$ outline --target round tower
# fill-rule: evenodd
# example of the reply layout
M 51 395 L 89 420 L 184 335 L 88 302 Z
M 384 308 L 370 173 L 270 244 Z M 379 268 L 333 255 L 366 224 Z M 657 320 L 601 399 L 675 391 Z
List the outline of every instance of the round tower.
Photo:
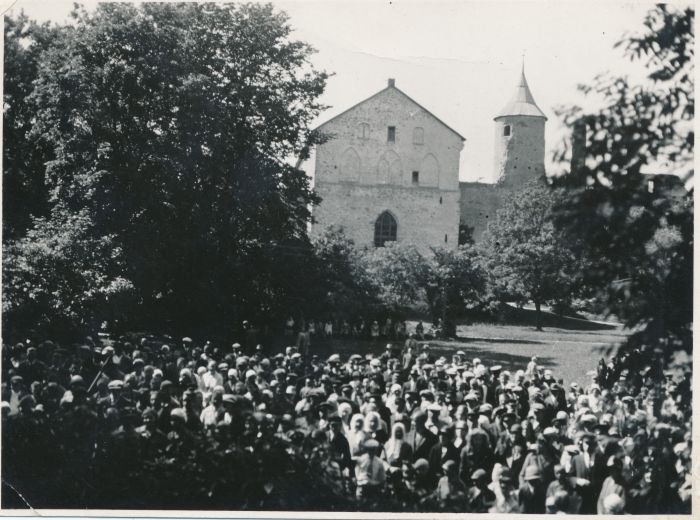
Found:
M 541 176 L 545 173 L 544 166 L 545 123 L 547 118 L 537 105 L 528 86 L 523 66 L 520 79 L 514 96 L 494 119 L 495 123 L 495 178 L 497 183 L 505 187 L 514 188 L 522 187 L 530 179 Z

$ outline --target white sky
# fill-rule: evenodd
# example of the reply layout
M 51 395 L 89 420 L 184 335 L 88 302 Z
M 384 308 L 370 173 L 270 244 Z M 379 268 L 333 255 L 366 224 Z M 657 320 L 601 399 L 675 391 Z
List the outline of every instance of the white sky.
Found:
M 272 2 L 288 13 L 297 38 L 311 43 L 318 51 L 313 60 L 317 67 L 333 72 L 322 101 L 331 107 L 318 119 L 319 124 L 385 87 L 387 78 L 395 77 L 397 86 L 467 138 L 461 157 L 460 180 L 492 181 L 493 145 L 493 117 L 512 95 L 520 72 L 521 55 L 525 53 L 526 76 L 535 99 L 549 119 L 546 132 L 546 162 L 551 165 L 551 156 L 563 133 L 552 107 L 583 101 L 576 90 L 577 83 L 588 82 L 599 72 L 609 71 L 637 76 L 643 71 L 642 63 L 630 64 L 613 45 L 625 32 L 641 30 L 644 13 L 654 5 L 650 2 L 534 1 L 406 1 L 289 0 Z M 22 9 L 34 19 L 64 21 L 73 3 L 54 0 L 0 0 L 13 14 Z

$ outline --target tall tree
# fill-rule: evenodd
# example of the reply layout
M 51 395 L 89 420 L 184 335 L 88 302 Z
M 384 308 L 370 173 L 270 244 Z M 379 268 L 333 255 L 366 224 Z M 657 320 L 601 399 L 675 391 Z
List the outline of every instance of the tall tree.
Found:
M 575 132 L 576 147 L 570 173 L 558 179 L 566 195 L 556 207 L 557 224 L 578 239 L 576 250 L 589 256 L 590 264 L 582 273 L 605 311 L 620 318 L 627 326 L 638 331 L 627 343 L 627 347 L 643 347 L 649 355 L 659 346 L 668 345 L 661 351 L 670 357 L 679 349 L 688 351 L 692 348 L 693 232 L 693 192 L 684 188 L 682 180 L 693 175 L 694 109 L 694 10 L 690 7 L 681 9 L 668 5 L 659 5 L 648 11 L 642 32 L 626 36 L 617 44 L 631 61 L 644 60 L 648 72 L 646 81 L 632 85 L 627 77 L 602 75 L 580 89 L 585 93 L 603 97 L 599 110 L 585 111 L 575 105 L 559 110 L 565 121 Z M 653 171 L 658 168 L 677 175 L 643 175 L 643 171 Z M 564 145 L 559 156 L 562 160 L 568 150 Z
M 557 195 L 542 179 L 532 181 L 521 190 L 513 192 L 499 211 L 494 222 L 489 223 L 481 245 L 485 267 L 489 275 L 489 286 L 494 297 L 501 301 L 532 301 L 536 309 L 537 329 L 542 330 L 541 305 L 549 303 L 555 303 L 570 297 L 574 285 L 578 261 L 569 246 L 569 241 L 554 225 L 551 212 Z
M 425 290 L 429 276 L 430 264 L 428 260 L 418 249 L 415 245 L 392 242 L 387 242 L 384 247 L 369 249 L 364 252 L 362 262 L 365 270 L 372 284 L 378 288 L 378 296 L 381 302 L 388 308 L 398 309 L 416 306 L 425 306 L 426 300 Z
M 478 250 L 473 245 L 461 245 L 457 250 L 438 248 L 434 248 L 426 288 L 426 298 L 434 321 L 441 319 L 443 323 L 443 334 L 448 337 L 454 337 L 456 333 L 456 320 L 465 313 L 468 308 L 475 308 L 483 303 L 486 282 L 486 278 Z
M 304 239 L 312 205 L 317 201 L 303 172 L 288 165 L 286 158 L 302 154 L 316 139 L 308 126 L 323 107 L 317 100 L 324 88 L 327 75 L 314 69 L 308 59 L 313 50 L 307 45 L 292 39 L 287 17 L 269 5 L 176 3 L 103 3 L 92 12 L 77 9 L 64 37 L 42 54 L 31 94 L 27 98 L 37 109 L 29 136 L 53 152 L 45 170 L 52 220 L 84 211 L 90 218 L 90 232 L 94 237 L 114 236 L 125 257 L 124 276 L 132 281 L 142 303 L 137 316 L 147 323 L 184 328 L 197 324 L 233 322 L 239 318 L 263 317 L 281 288 L 269 286 L 281 279 L 261 269 L 277 269 L 285 260 L 281 255 L 261 264 L 269 249 L 288 240 Z
M 51 159 L 51 150 L 34 135 L 30 135 L 36 111 L 36 107 L 29 96 L 33 88 L 33 81 L 37 78 L 40 56 L 62 37 L 62 29 L 45 24 L 40 25 L 28 18 L 23 12 L 15 18 L 5 15 L 4 23 L 3 129 L 3 238 L 5 242 L 23 236 L 32 223 L 32 218 L 46 216 L 48 212 L 48 194 L 46 189 L 44 163 Z

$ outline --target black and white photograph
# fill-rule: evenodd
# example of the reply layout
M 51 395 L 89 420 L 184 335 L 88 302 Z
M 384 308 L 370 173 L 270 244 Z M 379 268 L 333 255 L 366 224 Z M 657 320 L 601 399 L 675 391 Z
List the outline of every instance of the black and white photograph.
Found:
M 0 514 L 232 516 L 347 517 L 439 514 L 691 515 L 693 498 L 694 3 L 609 2 L 533 0 L 463 1 L 296 0 L 236 2 L 1 0 L 3 15 L 1 465 Z

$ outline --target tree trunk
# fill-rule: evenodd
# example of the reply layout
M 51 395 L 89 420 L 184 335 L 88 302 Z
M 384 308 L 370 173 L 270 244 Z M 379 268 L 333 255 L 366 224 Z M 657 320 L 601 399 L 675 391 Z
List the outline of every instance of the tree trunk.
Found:
M 541 301 L 537 300 L 533 303 L 535 303 L 536 317 L 536 330 L 538 331 L 543 331 L 542 324 Z

